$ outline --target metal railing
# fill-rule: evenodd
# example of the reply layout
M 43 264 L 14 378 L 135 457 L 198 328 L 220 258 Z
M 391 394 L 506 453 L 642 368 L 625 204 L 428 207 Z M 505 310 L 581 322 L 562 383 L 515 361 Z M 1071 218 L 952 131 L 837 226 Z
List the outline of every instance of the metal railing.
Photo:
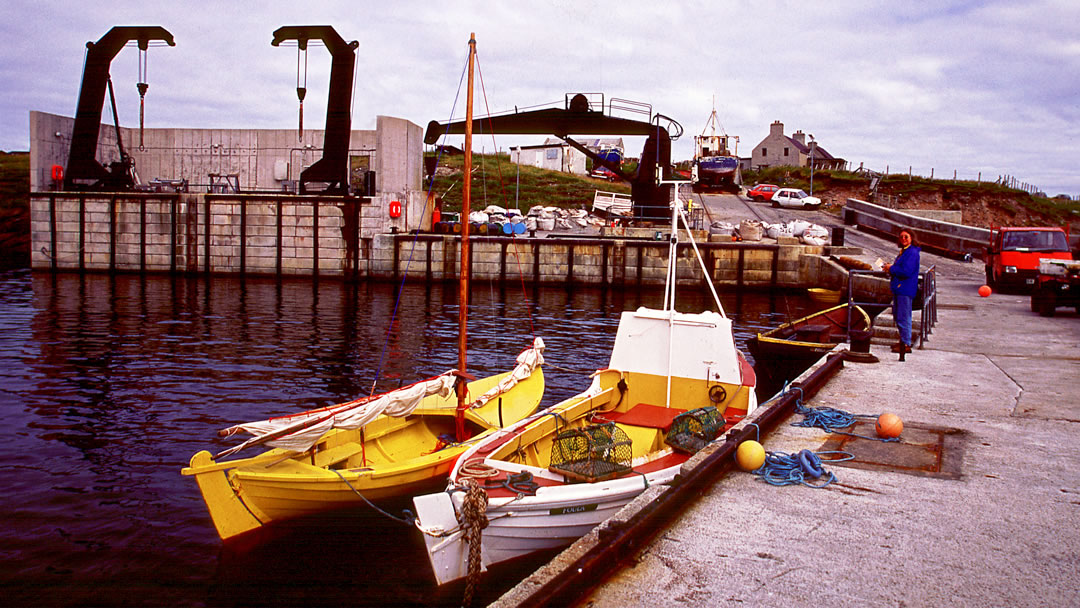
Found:
M 936 272 L 936 265 L 932 265 L 924 272 L 920 273 L 919 280 L 921 291 L 921 296 L 917 294 L 920 299 L 920 325 L 918 333 L 918 348 L 922 348 L 938 319 L 937 311 Z M 882 306 L 882 302 L 860 301 L 855 300 L 854 278 L 859 275 L 875 277 L 888 278 L 888 274 L 882 271 L 848 269 L 847 300 L 849 305 L 847 319 L 847 331 L 850 340 L 854 322 L 853 306 Z M 871 320 L 871 332 L 873 328 L 873 320 Z

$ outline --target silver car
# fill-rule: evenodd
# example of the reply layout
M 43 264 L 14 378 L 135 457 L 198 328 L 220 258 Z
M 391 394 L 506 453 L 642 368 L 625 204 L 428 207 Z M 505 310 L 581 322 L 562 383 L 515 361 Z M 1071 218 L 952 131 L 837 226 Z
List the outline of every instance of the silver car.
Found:
M 772 207 L 798 207 L 810 209 L 814 209 L 820 206 L 822 202 L 818 197 L 809 196 L 804 190 L 793 188 L 781 188 L 774 193 L 772 200 Z

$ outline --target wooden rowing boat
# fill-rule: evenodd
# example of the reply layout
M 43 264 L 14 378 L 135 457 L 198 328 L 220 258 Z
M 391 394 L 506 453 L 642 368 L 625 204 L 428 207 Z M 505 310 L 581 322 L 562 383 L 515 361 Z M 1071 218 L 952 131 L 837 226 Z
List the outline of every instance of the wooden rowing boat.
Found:
M 194 476 L 219 536 L 226 541 L 267 524 L 338 509 L 363 507 L 366 501 L 387 505 L 406 502 L 412 496 L 445 486 L 448 472 L 462 453 L 495 430 L 519 420 L 535 411 L 544 391 L 543 371 L 538 367 L 528 377 L 482 407 L 465 411 L 465 425 L 472 438 L 458 443 L 454 438 L 457 406 L 454 394 L 426 396 L 412 414 L 401 418 L 383 414 L 359 430 L 331 430 L 317 440 L 311 449 L 299 452 L 279 447 L 250 458 L 218 461 L 207 451 L 196 453 L 181 474 Z M 469 398 L 486 393 L 506 377 L 509 372 L 468 383 Z
M 761 376 L 775 382 L 793 379 L 830 351 L 839 343 L 850 342 L 849 327 L 856 340 L 868 340 L 873 320 L 861 306 L 850 306 L 846 303 L 829 308 L 781 325 L 765 332 L 760 332 L 748 340 L 747 346 L 755 361 L 755 367 Z

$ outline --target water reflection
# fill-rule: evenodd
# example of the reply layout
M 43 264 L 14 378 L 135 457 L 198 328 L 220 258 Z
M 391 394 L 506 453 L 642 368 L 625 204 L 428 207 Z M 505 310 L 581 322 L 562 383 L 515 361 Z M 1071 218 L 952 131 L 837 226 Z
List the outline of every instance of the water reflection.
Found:
M 414 285 L 396 285 L 328 282 L 52 274 L 10 271 L 0 274 L 0 404 L 11 431 L 0 445 L 0 479 L 9 495 L 0 508 L 0 583 L 12 590 L 11 604 L 297 604 L 425 604 L 457 601 L 460 596 L 437 595 L 413 530 L 389 531 L 383 522 L 363 521 L 362 514 L 292 530 L 255 550 L 223 552 L 194 483 L 178 474 L 193 452 L 220 447 L 214 432 L 233 423 L 326 405 L 444 371 L 457 365 L 457 287 Z M 567 397 L 587 386 L 585 374 L 607 364 L 620 311 L 661 304 L 662 292 L 548 288 L 524 290 L 479 283 L 470 294 L 469 370 L 480 375 L 508 369 L 535 334 L 545 338 L 548 358 L 546 405 Z M 806 310 L 810 303 L 801 297 L 762 294 L 726 295 L 723 302 L 741 338 Z M 680 310 L 697 310 L 707 304 L 703 293 L 680 293 Z M 521 577 L 520 571 L 486 583 L 489 599 Z

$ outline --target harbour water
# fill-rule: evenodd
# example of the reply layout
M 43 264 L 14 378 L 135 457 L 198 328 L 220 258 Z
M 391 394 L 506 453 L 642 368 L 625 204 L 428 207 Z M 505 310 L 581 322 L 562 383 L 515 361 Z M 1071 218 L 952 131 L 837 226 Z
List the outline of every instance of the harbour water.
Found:
M 460 603 L 460 589 L 436 590 L 417 531 L 370 513 L 350 513 L 306 522 L 265 537 L 258 546 L 222 548 L 193 481 L 178 473 L 196 451 L 224 447 L 215 432 L 231 424 L 341 402 L 377 389 L 383 391 L 457 366 L 457 287 L 247 279 L 50 274 L 11 269 L 0 273 L 0 407 L 6 428 L 0 447 L 0 591 L 7 605 L 432 605 Z M 621 310 L 661 305 L 662 292 L 550 288 L 519 290 L 479 283 L 471 291 L 469 371 L 479 375 L 510 369 L 517 354 L 538 334 L 547 343 L 545 406 L 587 387 L 587 373 L 606 365 Z M 800 294 L 724 294 L 724 308 L 735 320 L 739 340 L 814 307 Z M 525 563 L 484 580 L 477 602 L 493 599 L 536 566 Z M 708 302 L 699 292 L 680 293 L 680 310 L 700 310 Z

